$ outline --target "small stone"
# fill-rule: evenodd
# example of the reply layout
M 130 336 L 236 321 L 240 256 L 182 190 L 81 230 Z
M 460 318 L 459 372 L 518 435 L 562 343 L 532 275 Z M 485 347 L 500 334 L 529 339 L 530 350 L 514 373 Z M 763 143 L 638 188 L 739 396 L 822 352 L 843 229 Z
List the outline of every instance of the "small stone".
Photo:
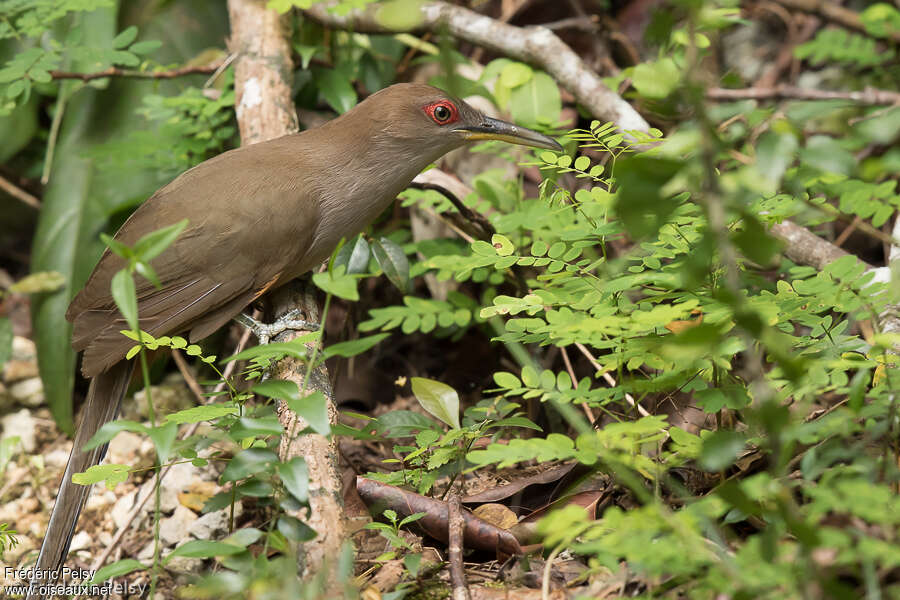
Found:
M 36 449 L 36 442 L 35 438 L 36 422 L 28 409 L 23 408 L 19 411 L 8 415 L 2 418 L 3 433 L 0 435 L 0 439 L 18 436 L 22 445 L 23 450 L 27 453 L 33 453 Z
M 44 395 L 43 383 L 39 377 L 32 377 L 13 384 L 9 387 L 9 395 L 13 397 L 15 401 L 25 406 L 32 407 L 37 407 L 44 403 L 45 398 Z
M 43 455 L 45 467 L 55 468 L 61 470 L 66 466 L 70 454 L 71 448 L 70 446 L 66 449 L 57 449 L 47 453 L 48 454 Z
M 186 574 L 198 574 L 202 571 L 204 562 L 202 558 L 194 558 L 181 556 L 177 556 L 166 563 L 165 568 L 171 572 Z
M 135 501 L 136 491 L 132 491 L 118 499 L 110 512 L 111 517 L 115 525 L 117 530 L 124 526 L 127 518 L 134 506 Z
M 70 552 L 82 550 L 89 548 L 93 540 L 91 535 L 85 531 L 77 532 L 72 539 L 70 547 Z
M 100 509 L 114 504 L 116 497 L 111 491 L 99 486 L 94 486 L 91 493 L 85 503 L 85 510 Z
M 205 540 L 218 539 L 223 536 L 228 532 L 231 513 L 230 506 L 223 509 L 208 513 L 201 516 L 192 524 L 188 532 L 192 536 L 196 538 Z M 234 508 L 234 516 L 236 520 L 242 514 L 242 505 L 240 501 L 236 501 Z
M 171 516 L 160 520 L 160 526 L 159 530 L 160 540 L 165 546 L 176 546 L 181 540 L 185 538 L 190 527 L 198 518 L 194 512 L 184 506 L 178 505 Z
M 179 383 L 165 384 L 151 387 L 151 395 L 155 412 L 159 414 L 167 414 L 195 406 L 196 400 L 183 381 Z M 133 402 L 126 403 L 123 407 L 123 416 L 135 420 L 142 420 L 148 417 L 146 397 L 146 391 L 142 389 L 134 393 Z
M 169 512 L 174 511 L 176 507 L 180 505 L 178 501 L 178 494 L 187 489 L 196 477 L 196 469 L 191 463 L 180 463 L 172 465 L 162 482 L 162 508 L 164 512 Z
M 155 543 L 152 539 L 138 552 L 137 559 L 141 561 L 145 561 L 153 558 L 154 555 Z
M 37 363 L 34 361 L 10 360 L 4 364 L 2 375 L 4 382 L 13 383 L 30 378 L 37 377 L 39 373 Z
M 147 454 L 142 451 L 145 449 L 144 442 L 147 438 L 132 432 L 126 431 L 121 431 L 110 442 L 108 450 L 108 462 L 115 464 L 126 464 L 135 469 L 142 469 L 152 466 L 153 462 L 153 454 Z
M 11 360 L 26 361 L 37 361 L 37 352 L 35 343 L 30 339 L 20 336 L 14 336 L 12 346 Z

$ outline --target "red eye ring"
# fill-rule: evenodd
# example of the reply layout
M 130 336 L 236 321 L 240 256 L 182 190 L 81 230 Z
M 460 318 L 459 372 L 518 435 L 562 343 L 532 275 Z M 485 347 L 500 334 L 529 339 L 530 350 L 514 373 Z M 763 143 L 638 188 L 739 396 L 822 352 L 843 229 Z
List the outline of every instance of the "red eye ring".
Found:
M 450 101 L 443 100 L 428 105 L 423 108 L 435 123 L 442 126 L 459 121 L 459 113 L 457 107 Z

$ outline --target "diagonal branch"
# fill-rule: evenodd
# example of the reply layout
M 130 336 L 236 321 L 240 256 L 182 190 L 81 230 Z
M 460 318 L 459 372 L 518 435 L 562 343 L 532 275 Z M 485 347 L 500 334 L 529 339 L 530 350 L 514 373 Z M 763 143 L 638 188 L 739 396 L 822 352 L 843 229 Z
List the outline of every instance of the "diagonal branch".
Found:
M 242 143 L 246 145 L 296 132 L 299 128 L 291 92 L 292 73 L 290 20 L 266 8 L 266 0 L 228 0 L 228 6 L 232 32 L 228 47 L 237 55 L 235 62 L 236 112 Z M 323 578 L 330 583 L 345 539 L 345 520 L 341 495 L 342 485 L 337 463 L 337 440 L 316 433 L 304 434 L 306 423 L 283 404 L 279 404 L 278 416 L 284 430 L 278 452 L 280 460 L 287 462 L 298 456 L 305 459 L 309 474 L 309 507 L 288 511 L 289 515 L 299 518 L 316 531 L 317 537 L 298 548 L 298 573 L 304 577 L 316 574 L 326 567 L 333 567 Z M 307 321 L 316 321 L 320 314 L 313 289 L 295 281 L 270 295 L 276 314 L 281 315 L 299 307 Z M 313 369 L 305 393 L 323 392 L 331 425 L 337 422 L 337 413 L 325 364 Z M 297 382 L 300 389 L 308 381 L 306 364 L 287 358 L 272 366 L 271 377 Z M 298 336 L 297 332 L 285 332 L 274 339 L 283 343 Z
M 152 79 L 172 79 L 195 74 L 211 74 L 221 67 L 224 61 L 220 60 L 206 65 L 187 66 L 165 71 L 142 71 L 123 69 L 113 67 L 100 71 L 88 73 L 84 73 L 53 70 L 48 73 L 54 79 L 76 79 L 85 82 L 110 77 Z
M 650 126 L 631 105 L 604 84 L 598 74 L 588 67 L 575 52 L 548 28 L 539 26 L 524 28 L 509 25 L 465 8 L 439 1 L 422 3 L 418 8 L 418 26 L 411 29 L 433 32 L 445 30 L 457 38 L 536 66 L 544 70 L 573 95 L 578 103 L 584 106 L 596 119 L 615 122 L 621 130 L 637 130 L 646 132 Z M 398 33 L 395 29 L 387 28 L 378 18 L 377 7 L 353 11 L 346 16 L 331 14 L 325 5 L 317 4 L 303 13 L 326 27 L 350 29 L 363 33 Z
M 894 105 L 900 104 L 900 92 L 870 88 L 866 88 L 861 91 L 836 91 L 812 89 L 786 85 L 781 85 L 770 87 L 758 87 L 731 89 L 725 88 L 710 88 L 706 90 L 706 98 L 712 100 L 725 101 L 749 99 L 760 100 L 768 99 L 825 100 L 843 100 L 867 106 Z
M 830 0 L 777 0 L 778 4 L 790 9 L 818 15 L 844 27 L 865 34 L 869 33 L 858 13 L 842 6 L 841 3 Z M 895 31 L 890 33 L 888 37 L 894 42 L 900 42 L 900 32 Z

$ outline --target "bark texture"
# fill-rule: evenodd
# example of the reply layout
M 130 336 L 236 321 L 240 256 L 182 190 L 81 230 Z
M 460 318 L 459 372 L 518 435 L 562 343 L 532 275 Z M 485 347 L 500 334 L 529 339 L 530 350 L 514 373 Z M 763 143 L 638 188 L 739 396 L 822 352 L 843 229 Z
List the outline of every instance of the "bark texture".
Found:
M 229 47 L 236 55 L 235 70 L 236 111 L 242 144 L 252 144 L 299 131 L 291 94 L 292 72 L 290 41 L 290 19 L 266 8 L 267 0 L 229 0 L 228 5 L 232 31 Z M 300 434 L 307 425 L 282 403 L 278 408 L 279 419 L 285 431 L 279 450 L 279 457 L 283 462 L 299 456 L 305 459 L 309 470 L 310 508 L 297 511 L 291 515 L 304 521 L 317 532 L 318 536 L 298 549 L 298 574 L 303 577 L 309 577 L 336 563 L 345 537 L 345 523 L 335 440 L 316 434 Z M 277 317 L 295 308 L 301 308 L 306 321 L 318 322 L 320 314 L 311 285 L 296 280 L 271 295 Z M 330 423 L 336 423 L 337 413 L 326 367 L 322 366 L 313 370 L 305 394 L 320 390 L 327 400 Z M 306 364 L 287 358 L 274 366 L 271 373 L 272 378 L 294 381 L 302 387 L 306 372 Z M 297 332 L 287 331 L 272 341 L 285 342 L 297 336 Z

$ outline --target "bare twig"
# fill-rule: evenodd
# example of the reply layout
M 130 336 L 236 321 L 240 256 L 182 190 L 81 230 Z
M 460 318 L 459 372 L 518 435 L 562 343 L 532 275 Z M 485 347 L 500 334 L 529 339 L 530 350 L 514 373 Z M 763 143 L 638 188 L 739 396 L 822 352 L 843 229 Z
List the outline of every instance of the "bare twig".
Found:
M 857 215 L 853 220 L 840 234 L 835 240 L 834 243 L 837 247 L 841 247 L 857 228 L 857 227 L 862 221 L 861 217 Z
M 468 600 L 469 596 L 463 563 L 463 534 L 464 524 L 459 494 L 455 490 L 451 492 L 448 504 L 448 533 L 451 587 L 453 600 Z
M 839 247 L 816 235 L 807 229 L 788 220 L 786 220 L 771 227 L 771 233 L 786 243 L 784 251 L 785 255 L 796 263 L 808 265 L 820 270 L 837 259 L 850 254 Z M 868 269 L 875 268 L 859 259 Z
M 751 99 L 759 100 L 776 99 L 815 100 L 842 100 L 868 106 L 892 105 L 900 104 L 900 92 L 865 87 L 863 91 L 837 91 L 810 89 L 787 85 L 779 85 L 772 87 L 759 87 L 732 89 L 726 88 L 707 88 L 705 97 L 710 100 L 725 101 Z
M 220 60 L 207 65 L 193 66 L 187 66 L 165 71 L 138 71 L 111 67 L 102 71 L 84 73 L 53 70 L 48 73 L 54 79 L 73 79 L 85 82 L 110 77 L 152 79 L 172 79 L 197 74 L 213 74 L 222 66 L 224 61 Z
M 573 386 L 573 388 L 577 388 L 578 383 L 572 364 L 570 360 L 565 346 L 560 346 L 561 355 Z M 595 424 L 595 416 L 587 403 L 580 403 L 591 425 Z
M 522 28 L 506 24 L 468 9 L 439 1 L 431 1 L 417 6 L 419 25 L 413 29 L 435 32 L 444 28 L 453 36 L 487 49 L 542 68 L 573 95 L 578 103 L 582 105 L 597 119 L 615 122 L 620 129 L 646 131 L 650 127 L 631 105 L 604 84 L 598 75 L 583 63 L 581 58 L 549 29 L 545 27 Z M 352 11 L 346 15 L 331 14 L 324 2 L 304 11 L 307 16 L 327 27 L 351 29 L 364 33 L 397 33 L 379 22 L 376 8 Z
M 575 345 L 589 361 L 596 371 L 603 371 L 603 368 L 584 345 L 580 343 L 575 343 Z M 650 416 L 650 413 L 639 404 L 630 394 L 626 392 L 625 397 L 626 401 L 633 407 L 637 409 L 642 416 Z M 616 381 L 608 372 L 603 372 L 602 376 L 609 385 L 614 388 L 618 385 Z
M 589 15 L 585 16 L 579 16 L 567 18 L 556 21 L 543 24 L 543 26 L 554 31 L 565 29 L 574 29 L 583 31 L 594 32 L 600 29 L 599 18 L 595 15 Z
M 203 392 L 190 369 L 189 365 L 179 350 L 174 350 L 171 354 L 180 372 L 189 388 L 202 405 L 205 401 Z
M 17 186 L 0 175 L 0 188 L 11 196 L 40 211 L 41 205 L 40 200 L 31 194 Z
M 788 8 L 818 15 L 843 27 L 866 34 L 868 33 L 858 13 L 843 7 L 840 3 L 829 0 L 777 0 L 777 2 Z M 900 42 L 900 32 L 889 33 L 889 38 L 895 42 Z
M 418 175 L 412 182 L 410 187 L 427 190 L 434 190 L 439 192 L 443 195 L 456 207 L 464 221 L 453 223 L 459 228 L 463 229 L 473 238 L 488 240 L 496 231 L 490 221 L 482 215 L 469 209 L 461 200 L 473 191 L 464 183 L 455 177 L 439 169 L 431 169 Z

